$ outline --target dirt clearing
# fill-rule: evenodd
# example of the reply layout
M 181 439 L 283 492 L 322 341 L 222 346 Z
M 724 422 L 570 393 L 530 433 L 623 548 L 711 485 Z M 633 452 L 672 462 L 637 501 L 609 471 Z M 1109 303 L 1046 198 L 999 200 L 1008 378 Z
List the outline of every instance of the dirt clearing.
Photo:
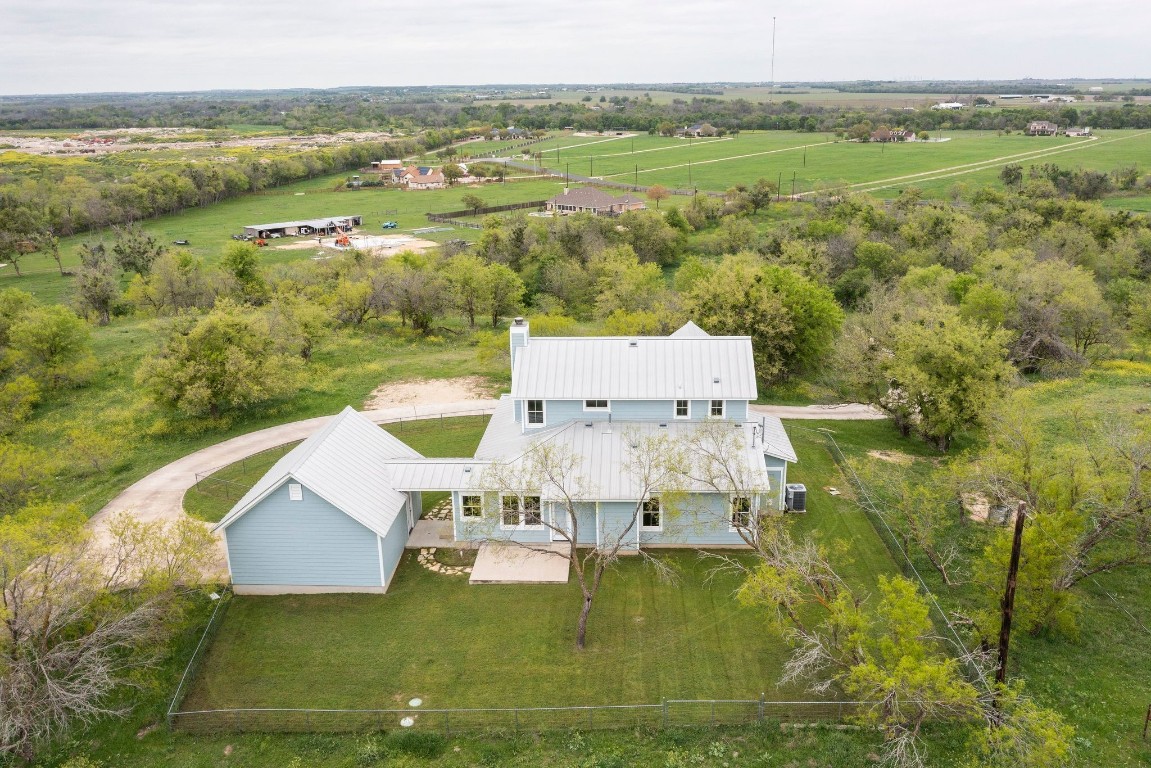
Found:
M 458 402 L 491 397 L 492 384 L 483 376 L 467 376 L 449 379 L 423 380 L 413 380 L 385 383 L 375 389 L 364 403 L 364 410 L 373 410 L 403 405 L 415 405 Z

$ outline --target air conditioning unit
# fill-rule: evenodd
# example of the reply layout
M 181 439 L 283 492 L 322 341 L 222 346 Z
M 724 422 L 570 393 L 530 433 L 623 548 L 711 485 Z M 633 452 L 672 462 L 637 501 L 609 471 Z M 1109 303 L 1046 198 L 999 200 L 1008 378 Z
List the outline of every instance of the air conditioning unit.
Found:
M 806 512 L 806 500 L 807 492 L 805 484 L 787 484 L 785 487 L 785 507 L 786 511 L 801 512 Z

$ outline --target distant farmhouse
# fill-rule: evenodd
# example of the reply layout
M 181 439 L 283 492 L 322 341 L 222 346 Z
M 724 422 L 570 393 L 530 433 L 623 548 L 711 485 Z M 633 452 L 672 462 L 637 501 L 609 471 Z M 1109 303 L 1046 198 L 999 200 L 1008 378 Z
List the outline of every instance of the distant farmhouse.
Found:
M 400 181 L 408 190 L 441 189 L 446 188 L 447 184 L 441 169 L 437 168 L 411 166 L 406 168 L 400 177 Z
M 877 142 L 896 142 L 917 141 L 917 135 L 914 131 L 905 129 L 897 129 L 893 130 L 882 127 L 871 133 L 870 137 L 870 141 Z
M 562 193 L 546 201 L 546 210 L 553 212 L 553 215 L 567 215 L 577 213 L 589 213 L 599 216 L 612 216 L 628 211 L 646 209 L 646 202 L 628 194 L 618 198 L 593 187 L 586 187 L 571 189 L 565 187 Z
M 713 126 L 707 123 L 697 123 L 677 131 L 677 136 L 684 137 L 713 137 L 717 135 L 717 129 Z
M 1028 124 L 1026 130 L 1027 134 L 1033 136 L 1054 136 L 1058 134 L 1058 126 L 1054 123 L 1047 121 L 1033 121 Z

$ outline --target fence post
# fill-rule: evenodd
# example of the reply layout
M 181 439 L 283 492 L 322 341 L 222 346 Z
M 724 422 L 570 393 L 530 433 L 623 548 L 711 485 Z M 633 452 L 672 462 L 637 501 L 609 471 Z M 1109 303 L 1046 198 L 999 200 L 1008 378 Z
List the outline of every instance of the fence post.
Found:
M 714 727 L 716 724 L 716 702 L 712 699 L 711 706 L 711 725 Z
M 514 711 L 515 731 L 518 735 L 519 729 L 519 719 L 518 708 L 516 708 L 512 711 Z
M 240 724 L 239 710 L 234 710 L 234 723 L 237 734 L 242 731 Z
M 661 698 L 662 706 L 662 727 L 666 729 L 667 725 L 668 717 L 668 702 L 666 698 Z
M 594 708 L 590 707 L 588 709 L 588 721 L 589 719 L 588 726 L 589 730 L 593 729 L 593 720 Z
M 311 729 L 310 720 L 310 710 L 305 710 L 305 719 L 306 727 L 309 731 Z
M 761 723 L 765 720 L 765 693 L 761 691 L 761 695 L 759 699 L 758 710 L 758 721 Z

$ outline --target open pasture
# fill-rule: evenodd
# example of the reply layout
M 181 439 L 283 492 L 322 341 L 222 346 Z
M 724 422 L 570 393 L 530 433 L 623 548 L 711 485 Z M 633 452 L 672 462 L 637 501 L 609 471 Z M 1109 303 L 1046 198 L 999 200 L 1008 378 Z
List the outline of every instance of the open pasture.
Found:
M 469 193 L 478 195 L 491 205 L 546 199 L 559 192 L 563 184 L 557 180 L 529 181 L 411 192 L 385 188 L 344 189 L 342 183 L 349 173 L 339 173 L 215 204 L 141 222 L 140 227 L 170 248 L 175 240 L 189 240 L 188 250 L 211 264 L 219 259 L 223 247 L 232 241 L 231 234 L 241 232 L 244 225 L 340 215 L 364 215 L 363 231 L 382 235 L 381 222 L 394 219 L 400 226 L 390 232 L 404 234 L 429 226 L 425 213 L 465 209 L 460 199 Z M 71 277 L 61 277 L 51 256 L 36 252 L 21 259 L 23 277 L 17 278 L 10 267 L 0 268 L 0 289 L 11 286 L 34 293 L 44 301 L 64 301 L 71 293 Z M 65 269 L 79 265 L 78 249 L 82 242 L 111 241 L 113 235 L 108 231 L 87 233 L 60 239 Z M 275 244 L 291 244 L 301 237 L 270 241 L 274 246 L 260 250 L 265 265 L 311 258 L 318 249 L 276 249 Z M 457 228 L 418 235 L 422 238 L 440 241 L 453 238 L 476 239 L 478 230 Z

